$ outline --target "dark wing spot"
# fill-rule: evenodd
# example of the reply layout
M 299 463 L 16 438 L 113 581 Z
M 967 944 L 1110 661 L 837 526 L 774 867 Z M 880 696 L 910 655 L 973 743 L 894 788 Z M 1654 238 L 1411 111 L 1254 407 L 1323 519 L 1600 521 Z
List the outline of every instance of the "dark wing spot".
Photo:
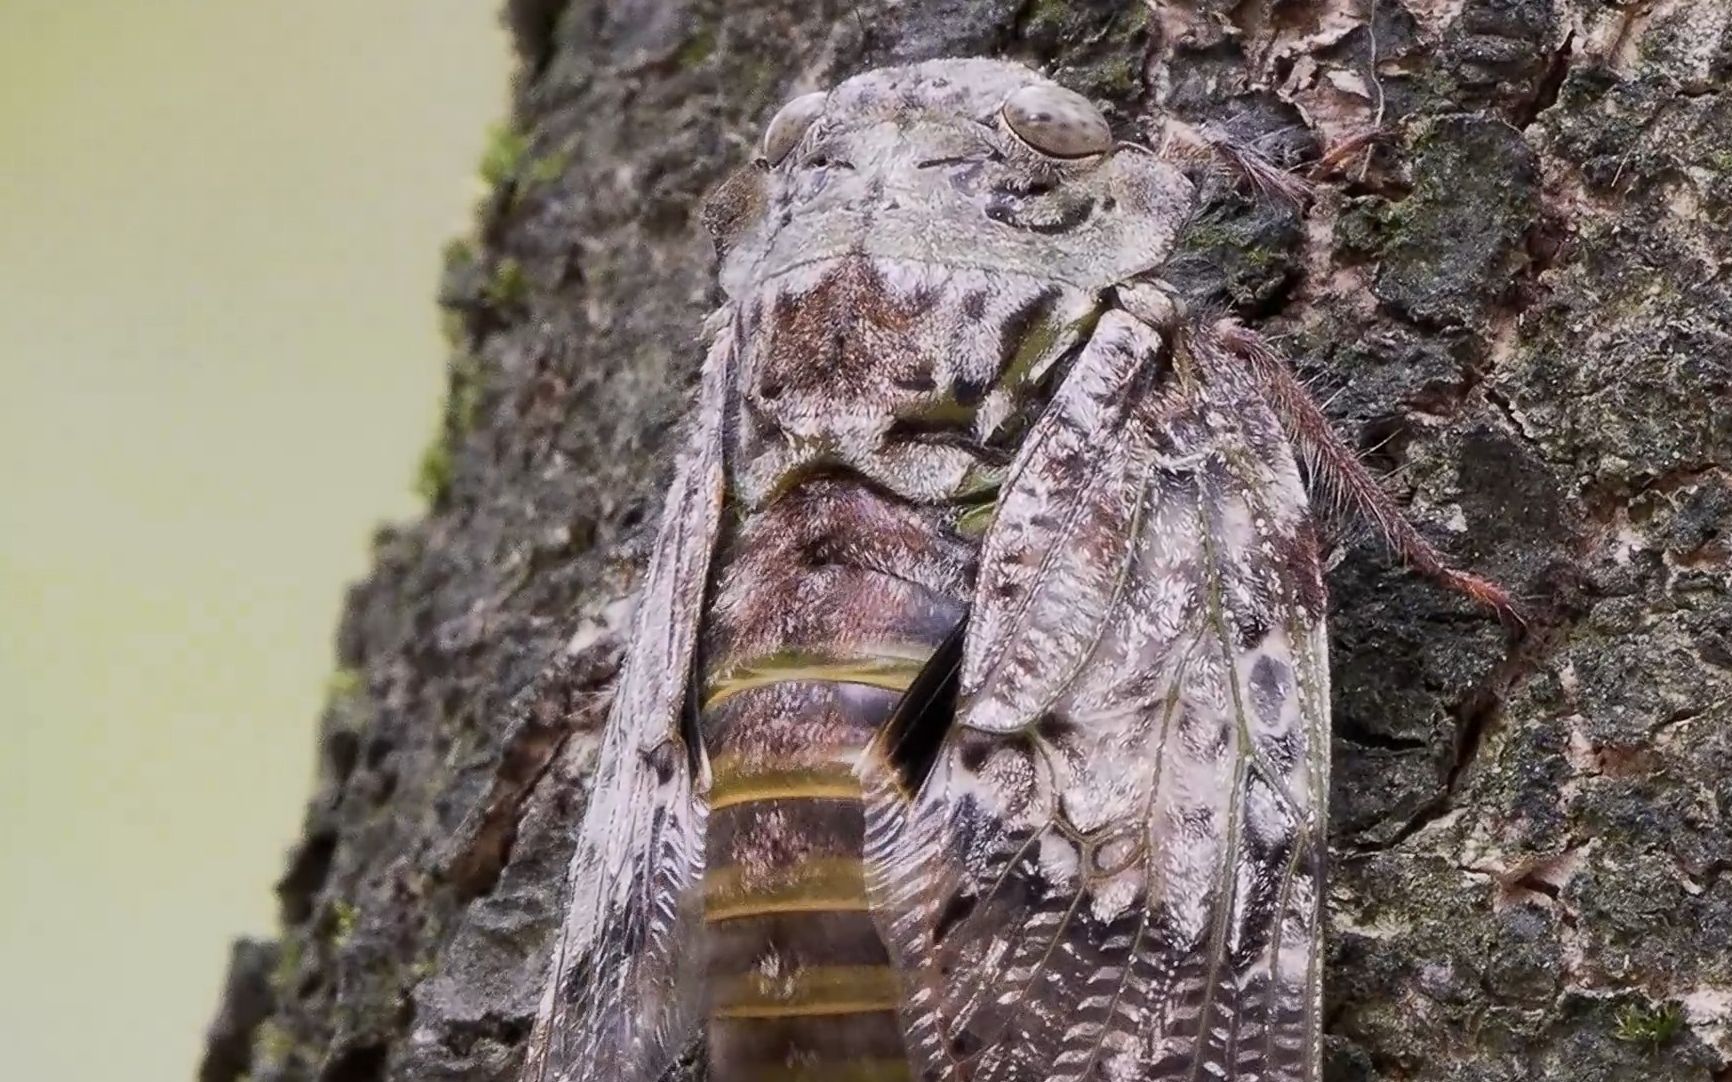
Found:
M 1076 731 L 1076 726 L 1072 721 L 1050 711 L 1043 714 L 1036 724 L 1035 731 L 1040 738 L 1048 743 L 1058 743 Z
M 998 738 L 982 734 L 970 733 L 965 735 L 958 748 L 959 759 L 963 767 L 970 772 L 979 772 L 995 748 Z
M 1300 748 L 1299 734 L 1295 731 L 1288 731 L 1267 739 L 1261 743 L 1267 759 L 1273 769 L 1283 774 L 1290 772 L 1297 764 Z
M 1273 727 L 1277 722 L 1291 686 L 1290 672 L 1285 664 L 1266 655 L 1259 658 L 1252 669 L 1249 682 L 1253 708 L 1257 718 L 1264 726 Z
M 1226 750 L 1230 736 L 1228 727 L 1215 718 L 1186 708 L 1179 719 L 1179 735 L 1190 747 L 1212 759 L 1218 759 Z
M 1190 804 L 1178 810 L 1177 818 L 1189 835 L 1204 835 L 1214 833 L 1215 811 L 1211 806 L 1202 804 Z
M 954 894 L 947 902 L 934 927 L 933 938 L 935 944 L 941 944 L 957 926 L 974 912 L 979 899 L 974 895 Z
M 680 752 L 671 741 L 663 741 L 654 748 L 643 753 L 646 764 L 651 768 L 657 778 L 658 784 L 665 785 L 671 781 L 679 765 Z

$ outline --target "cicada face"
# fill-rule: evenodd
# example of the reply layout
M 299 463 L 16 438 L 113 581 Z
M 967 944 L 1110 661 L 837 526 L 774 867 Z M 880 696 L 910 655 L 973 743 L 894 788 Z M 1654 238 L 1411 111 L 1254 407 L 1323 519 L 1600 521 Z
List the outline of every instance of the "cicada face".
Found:
M 726 293 L 736 298 L 797 266 L 848 255 L 900 261 L 983 268 L 1097 291 L 1165 261 L 1194 198 L 1193 185 L 1176 166 L 1140 148 L 1115 144 L 1106 120 L 1085 98 L 1012 63 L 972 60 L 867 73 L 824 93 L 796 97 L 767 127 L 758 160 L 726 185 L 710 215 L 726 254 L 720 278 Z

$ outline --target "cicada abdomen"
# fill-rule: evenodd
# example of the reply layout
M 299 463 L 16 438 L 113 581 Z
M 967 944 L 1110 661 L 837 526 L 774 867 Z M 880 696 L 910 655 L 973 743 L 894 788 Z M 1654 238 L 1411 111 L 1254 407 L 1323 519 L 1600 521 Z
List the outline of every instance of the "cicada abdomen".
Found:
M 770 507 L 747 517 L 725 550 L 704 667 L 702 733 L 711 768 L 702 909 L 708 940 L 707 979 L 709 1060 L 713 1082 L 837 1076 L 892 1080 L 907 1078 L 896 973 L 870 913 L 863 868 L 864 798 L 856 770 L 860 753 L 888 717 L 903 690 L 960 613 L 967 551 L 949 538 L 940 516 L 895 503 L 848 479 L 814 479 L 793 488 Z

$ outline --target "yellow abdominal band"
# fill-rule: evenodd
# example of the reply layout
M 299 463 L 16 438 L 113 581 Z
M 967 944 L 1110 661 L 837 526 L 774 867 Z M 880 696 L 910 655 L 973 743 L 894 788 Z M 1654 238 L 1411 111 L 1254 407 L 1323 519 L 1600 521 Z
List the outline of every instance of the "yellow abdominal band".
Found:
M 711 677 L 707 684 L 703 710 L 708 711 L 743 691 L 790 681 L 816 681 L 858 684 L 898 691 L 905 691 L 931 655 L 931 648 L 924 646 L 907 647 L 881 646 L 871 652 L 853 655 L 832 655 L 792 651 L 775 654 L 733 666 Z
M 775 913 L 841 911 L 864 911 L 867 907 L 862 862 L 857 858 L 834 857 L 809 860 L 762 875 L 761 882 L 747 883 L 738 865 L 712 869 L 705 877 L 705 919 L 710 922 Z
M 757 801 L 788 799 L 831 799 L 860 800 L 863 793 L 854 773 L 854 760 L 858 753 L 856 749 L 839 749 L 832 758 L 798 764 L 728 753 L 717 756 L 711 763 L 712 777 L 708 803 L 711 810 Z
M 898 1004 L 898 988 L 894 971 L 887 965 L 817 966 L 799 969 L 781 976 L 752 972 L 718 982 L 713 1016 L 723 1018 L 768 1018 L 861 1013 L 894 1010 Z

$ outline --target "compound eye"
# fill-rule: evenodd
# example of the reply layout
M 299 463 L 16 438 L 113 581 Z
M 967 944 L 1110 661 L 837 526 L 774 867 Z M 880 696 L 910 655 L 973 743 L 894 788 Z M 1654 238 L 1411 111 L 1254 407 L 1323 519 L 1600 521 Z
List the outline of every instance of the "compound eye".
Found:
M 1034 84 L 1017 89 L 1005 101 L 1002 111 L 1006 124 L 1017 137 L 1040 153 L 1057 158 L 1080 158 L 1105 153 L 1112 148 L 1111 131 L 1103 115 L 1082 95 L 1053 84 Z
M 823 109 L 827 96 L 827 92 L 813 92 L 795 98 L 784 105 L 771 121 L 765 131 L 760 152 L 766 164 L 774 166 L 787 157 Z

